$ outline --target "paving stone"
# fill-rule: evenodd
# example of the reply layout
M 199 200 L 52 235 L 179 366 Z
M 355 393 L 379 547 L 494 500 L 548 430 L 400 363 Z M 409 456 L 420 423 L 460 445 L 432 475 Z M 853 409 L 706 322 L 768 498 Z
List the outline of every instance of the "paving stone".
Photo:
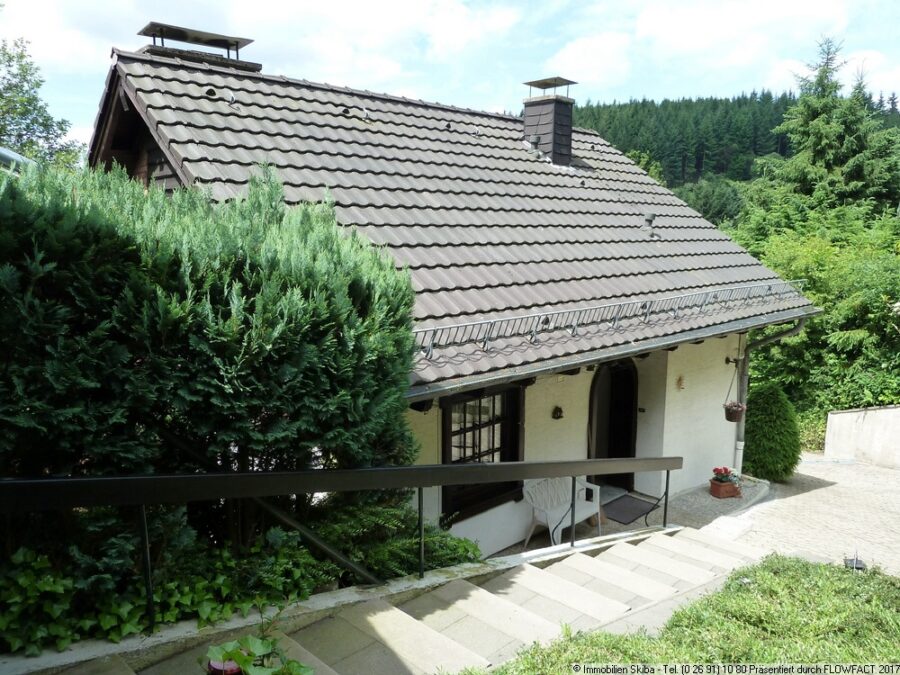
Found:
M 854 462 L 836 462 L 825 459 L 822 455 L 805 454 L 795 473 L 787 482 L 772 485 L 770 499 L 738 515 L 745 531 L 737 541 L 787 554 L 800 549 L 810 551 L 834 561 L 856 554 L 870 566 L 878 565 L 891 574 L 900 576 L 900 470 Z

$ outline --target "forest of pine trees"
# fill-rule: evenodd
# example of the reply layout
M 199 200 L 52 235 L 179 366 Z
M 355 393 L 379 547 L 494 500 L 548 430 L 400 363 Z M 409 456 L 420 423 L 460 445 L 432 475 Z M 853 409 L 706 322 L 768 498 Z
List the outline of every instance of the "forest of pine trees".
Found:
M 768 90 L 727 98 L 707 98 L 654 101 L 645 99 L 612 104 L 588 103 L 575 108 L 575 126 L 594 129 L 621 151 L 645 153 L 661 165 L 666 185 L 674 187 L 716 175 L 740 181 L 751 180 L 754 159 L 774 153 L 786 157 L 790 151 L 787 135 L 772 131 L 782 123 L 785 112 L 796 103 L 796 95 L 790 91 L 776 96 Z M 868 94 L 867 106 L 880 117 L 885 127 L 900 127 L 900 115 L 896 93 L 887 97 L 882 93 L 876 98 Z

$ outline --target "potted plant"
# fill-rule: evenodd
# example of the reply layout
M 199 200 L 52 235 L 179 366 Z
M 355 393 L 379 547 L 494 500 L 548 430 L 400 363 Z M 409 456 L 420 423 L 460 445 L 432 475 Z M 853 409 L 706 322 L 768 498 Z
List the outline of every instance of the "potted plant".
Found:
M 312 675 L 313 669 L 287 657 L 279 647 L 277 639 L 246 635 L 237 640 L 209 647 L 206 656 L 206 668 L 208 675 Z
M 723 404 L 726 420 L 730 422 L 739 422 L 742 418 L 743 414 L 746 409 L 746 405 L 738 401 L 730 401 Z
M 710 480 L 710 493 L 713 497 L 722 498 L 737 497 L 741 495 L 740 482 L 740 478 L 738 474 L 731 469 L 723 466 L 713 468 L 713 476 Z

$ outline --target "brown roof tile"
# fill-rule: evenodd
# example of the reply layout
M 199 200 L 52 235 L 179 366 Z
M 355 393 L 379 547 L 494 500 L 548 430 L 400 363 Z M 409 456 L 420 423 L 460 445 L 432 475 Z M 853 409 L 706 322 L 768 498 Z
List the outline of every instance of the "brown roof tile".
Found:
M 577 128 L 573 135 L 573 167 L 556 166 L 530 153 L 518 118 L 153 56 L 116 51 L 115 71 L 151 127 L 188 177 L 210 188 L 214 199 L 230 199 L 241 193 L 261 162 L 276 167 L 289 203 L 321 199 L 330 192 L 340 224 L 353 226 L 409 269 L 417 295 L 414 320 L 420 328 L 698 292 L 721 287 L 778 281 L 776 276 L 595 133 Z M 535 342 L 519 337 L 496 340 L 487 352 L 477 344 L 447 346 L 418 356 L 412 379 L 413 390 L 438 382 L 678 335 L 693 339 L 691 332 L 726 325 L 752 326 L 816 312 L 798 292 L 766 300 L 718 306 L 579 329 L 575 337 L 566 331 L 546 332 Z M 648 213 L 656 214 L 653 239 L 641 228 Z

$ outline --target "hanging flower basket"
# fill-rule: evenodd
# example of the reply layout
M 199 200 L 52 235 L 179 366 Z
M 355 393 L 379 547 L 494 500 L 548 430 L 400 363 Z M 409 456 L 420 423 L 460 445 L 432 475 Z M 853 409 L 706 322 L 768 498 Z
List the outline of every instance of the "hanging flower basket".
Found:
M 747 407 L 738 401 L 731 401 L 724 404 L 723 405 L 726 420 L 730 422 L 740 422 Z

